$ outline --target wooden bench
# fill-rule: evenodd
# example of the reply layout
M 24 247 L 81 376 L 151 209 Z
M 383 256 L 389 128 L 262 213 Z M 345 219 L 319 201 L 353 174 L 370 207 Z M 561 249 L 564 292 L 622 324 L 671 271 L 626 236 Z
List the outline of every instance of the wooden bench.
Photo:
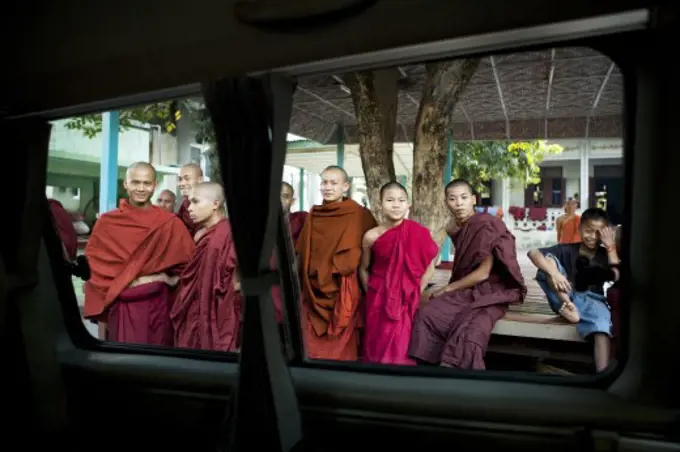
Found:
M 525 313 L 514 311 L 509 311 L 504 318 L 498 321 L 493 329 L 492 334 L 497 335 L 538 339 L 573 342 L 583 342 L 576 330 L 576 326 L 565 321 L 560 316 L 539 314 Z

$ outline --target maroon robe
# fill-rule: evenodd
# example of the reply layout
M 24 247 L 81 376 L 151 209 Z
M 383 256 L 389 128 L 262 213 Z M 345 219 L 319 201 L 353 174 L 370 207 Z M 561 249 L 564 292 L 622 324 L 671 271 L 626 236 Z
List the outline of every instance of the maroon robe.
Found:
M 509 304 L 522 302 L 527 292 L 517 259 L 514 237 L 501 220 L 491 215 L 476 214 L 451 236 L 455 247 L 455 256 L 450 282 L 462 279 L 478 267 L 486 257 L 493 255 L 494 263 L 488 279 L 470 288 L 445 293 L 433 299 L 416 314 L 409 352 L 411 357 L 430 363 L 460 368 L 485 369 L 484 357 L 494 324 L 504 316 Z
M 71 217 L 60 202 L 54 199 L 48 199 L 48 201 L 53 219 L 54 226 L 63 244 L 66 258 L 72 261 L 76 259 L 78 247 L 78 239 L 76 231 L 72 221 Z
M 299 211 L 288 215 L 290 231 L 294 247 L 296 244 L 303 227 L 308 214 L 307 212 Z M 272 295 L 275 311 L 276 320 L 280 325 L 283 321 L 283 305 L 280 285 L 276 285 L 272 287 Z M 277 267 L 276 253 L 273 253 L 270 262 L 270 270 L 275 271 Z
M 241 295 L 233 286 L 233 279 L 237 266 L 237 259 L 229 222 L 225 219 L 207 229 L 197 242 L 195 254 L 185 268 L 181 275 L 174 304 L 170 315 L 175 333 L 175 347 L 223 351 L 236 351 L 239 346 Z
M 182 221 L 187 228 L 192 238 L 194 237 L 199 228 L 197 228 L 190 216 L 188 209 L 189 205 L 189 198 L 184 197 L 181 205 L 178 210 L 177 215 Z

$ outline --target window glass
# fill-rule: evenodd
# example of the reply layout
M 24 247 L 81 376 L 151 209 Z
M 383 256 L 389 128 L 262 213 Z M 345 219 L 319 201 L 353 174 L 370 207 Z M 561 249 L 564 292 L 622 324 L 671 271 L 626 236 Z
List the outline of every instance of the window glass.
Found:
M 548 48 L 542 50 L 299 78 L 289 132 L 302 138 L 289 143 L 284 179 L 291 184 L 309 223 L 297 241 L 299 271 L 302 279 L 301 324 L 308 359 L 342 361 L 351 365 L 372 364 L 465 368 L 567 374 L 592 374 L 616 363 L 620 334 L 616 231 L 623 209 L 623 75 L 609 57 L 587 48 Z

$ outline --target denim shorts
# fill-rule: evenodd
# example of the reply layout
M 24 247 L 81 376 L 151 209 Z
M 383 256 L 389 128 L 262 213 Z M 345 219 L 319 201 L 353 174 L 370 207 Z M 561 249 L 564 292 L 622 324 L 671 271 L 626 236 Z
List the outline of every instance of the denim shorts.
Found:
M 577 331 L 582 338 L 586 338 L 592 334 L 597 333 L 606 334 L 611 337 L 611 313 L 607 304 L 605 296 L 591 291 L 579 292 L 573 291 L 569 295 L 579 314 L 580 320 L 577 325 Z M 551 308 L 554 312 L 559 314 L 559 310 L 562 304 L 557 295 L 550 286 L 547 281 L 547 276 L 543 271 L 539 270 L 536 277 L 537 281 L 547 297 Z M 562 275 L 567 276 L 564 268 L 557 258 L 548 253 L 545 257 L 555 261 L 559 270 Z

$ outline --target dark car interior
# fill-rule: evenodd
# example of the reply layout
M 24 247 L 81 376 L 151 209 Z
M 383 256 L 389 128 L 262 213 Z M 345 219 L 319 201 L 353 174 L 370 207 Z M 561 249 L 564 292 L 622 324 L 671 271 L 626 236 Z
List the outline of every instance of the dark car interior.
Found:
M 326 0 L 313 2 L 255 0 L 239 2 L 22 2 L 7 8 L 2 32 L 6 58 L 0 109 L 7 205 L 0 264 L 0 341 L 2 345 L 3 443 L 31 447 L 67 447 L 71 450 L 298 450 L 345 451 L 353 448 L 482 450 L 491 447 L 518 450 L 658 451 L 679 449 L 680 391 L 675 373 L 680 366 L 680 307 L 674 286 L 680 243 L 676 238 L 674 184 L 680 164 L 675 133 L 679 122 L 680 69 L 674 62 L 673 40 L 678 38 L 678 5 L 673 2 L 631 0 L 586 2 L 497 1 Z M 589 47 L 608 55 L 625 75 L 623 254 L 626 300 L 621 319 L 626 339 L 616 368 L 596 376 L 539 378 L 521 373 L 458 371 L 453 373 L 434 368 L 352 368 L 304 360 L 300 328 L 290 322 L 282 345 L 269 301 L 270 287 L 282 278 L 288 319 L 297 319 L 298 284 L 293 251 L 280 210 L 279 191 L 296 78 L 301 76 L 460 56 L 497 54 L 564 45 Z M 69 270 L 62 262 L 60 242 L 49 216 L 44 190 L 51 120 L 190 95 L 203 95 L 214 125 L 246 301 L 241 357 L 99 342 L 88 334 L 80 320 Z M 268 269 L 270 251 L 277 245 L 280 274 Z

